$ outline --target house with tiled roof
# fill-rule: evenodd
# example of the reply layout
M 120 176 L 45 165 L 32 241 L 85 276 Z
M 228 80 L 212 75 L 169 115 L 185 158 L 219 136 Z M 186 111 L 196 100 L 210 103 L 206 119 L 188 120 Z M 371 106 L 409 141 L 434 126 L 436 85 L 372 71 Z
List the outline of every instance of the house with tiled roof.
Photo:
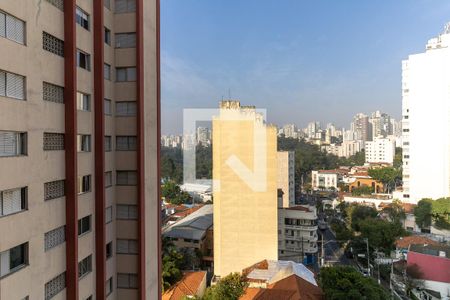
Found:
M 185 272 L 181 280 L 174 285 L 162 295 L 162 300 L 179 300 L 187 298 L 201 297 L 205 294 L 206 286 L 207 271 L 193 271 L 191 272 Z
M 398 258 L 406 259 L 407 258 L 407 254 L 411 245 L 439 245 L 439 243 L 424 236 L 416 235 L 412 235 L 410 236 L 400 237 L 400 238 L 396 240 L 395 244 L 396 248 L 396 254 Z

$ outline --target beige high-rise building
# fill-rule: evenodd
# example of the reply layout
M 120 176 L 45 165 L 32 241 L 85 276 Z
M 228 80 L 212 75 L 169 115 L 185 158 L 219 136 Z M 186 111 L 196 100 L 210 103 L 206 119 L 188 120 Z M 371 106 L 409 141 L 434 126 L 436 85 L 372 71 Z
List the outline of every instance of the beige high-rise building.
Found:
M 282 197 L 279 197 L 281 203 L 278 204 L 278 207 L 284 207 L 286 208 L 295 205 L 295 152 L 291 151 L 278 151 L 277 154 L 277 167 L 278 173 L 277 182 L 278 189 L 280 189 L 282 193 Z
M 214 224 L 214 272 L 216 276 L 223 277 L 232 272 L 240 272 L 244 269 L 264 259 L 276 260 L 278 248 L 277 225 L 277 146 L 276 127 L 266 125 L 261 116 L 254 107 L 243 106 L 237 101 L 221 101 L 220 106 L 220 115 L 213 118 L 213 136 Z
M 159 139 L 159 0 L 44 0 L 40 1 L 18 0 L 2 0 L 0 4 L 0 300 L 31 299 L 157 299 L 160 293 L 159 270 L 159 218 L 160 212 L 158 163 Z

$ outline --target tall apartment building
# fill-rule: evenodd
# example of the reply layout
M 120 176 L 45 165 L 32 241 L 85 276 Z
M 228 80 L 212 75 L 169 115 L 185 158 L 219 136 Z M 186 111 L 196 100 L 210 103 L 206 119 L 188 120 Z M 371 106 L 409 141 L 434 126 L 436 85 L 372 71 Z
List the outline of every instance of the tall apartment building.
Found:
M 159 295 L 159 196 L 158 154 L 159 148 L 159 0 L 153 0 L 79 0 L 5 1 L 0 3 L 0 299 L 157 299 Z
M 282 191 L 281 202 L 277 205 L 280 207 L 287 207 L 295 205 L 295 152 L 291 151 L 278 151 L 277 154 L 277 168 L 278 172 L 277 183 L 278 189 Z
M 416 202 L 423 198 L 437 198 L 450 196 L 450 96 L 449 92 L 450 80 L 450 33 L 449 26 L 446 26 L 446 30 L 437 37 L 429 40 L 424 53 L 410 55 L 402 64 L 402 110 L 403 120 L 402 125 L 403 137 L 403 197 L 405 201 Z
M 380 136 L 385 137 L 393 134 L 393 129 L 392 125 L 391 118 L 388 114 L 380 112 L 381 111 L 377 111 L 373 113 L 372 113 L 370 118 L 369 121 L 371 125 L 372 129 L 372 134 L 371 134 L 373 139 Z
M 382 137 L 377 137 L 372 140 L 374 141 L 369 141 L 365 142 L 365 163 L 384 163 L 393 164 L 395 153 L 395 138 L 392 136 L 384 138 Z
M 217 277 L 223 277 L 232 272 L 240 272 L 245 268 L 265 259 L 276 260 L 278 252 L 277 229 L 277 136 L 276 127 L 266 125 L 254 107 L 243 106 L 237 101 L 221 101 L 220 106 L 220 115 L 213 118 L 213 155 L 214 239 L 214 272 Z
M 351 124 L 351 130 L 356 133 L 354 134 L 356 135 L 355 139 L 365 141 L 371 141 L 372 139 L 372 125 L 369 121 L 369 117 L 367 115 L 360 113 L 358 113 L 358 114 L 354 116 L 353 121 Z

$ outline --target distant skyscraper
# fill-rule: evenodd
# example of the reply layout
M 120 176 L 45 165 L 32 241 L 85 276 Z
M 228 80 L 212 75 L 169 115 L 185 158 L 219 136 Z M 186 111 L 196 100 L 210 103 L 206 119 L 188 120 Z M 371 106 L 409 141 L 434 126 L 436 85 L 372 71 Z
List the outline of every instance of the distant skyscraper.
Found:
M 388 114 L 384 113 L 379 112 L 381 111 L 377 111 L 373 113 L 372 114 L 369 120 L 370 123 L 372 128 L 372 138 L 379 137 L 379 136 L 384 137 L 388 136 L 393 134 L 393 130 L 391 121 L 391 117 Z
M 310 122 L 307 127 L 307 134 L 308 138 L 314 138 L 316 137 L 316 133 L 320 130 L 320 123 L 318 122 Z
M 210 129 L 206 127 L 198 127 L 197 130 L 197 143 L 200 143 L 204 146 L 209 145 L 211 142 L 210 133 Z
M 450 196 L 450 95 L 449 91 L 450 81 L 450 32 L 445 32 L 436 38 L 430 39 L 426 46 L 426 52 L 412 55 L 402 63 L 402 93 L 403 99 L 402 104 L 403 124 L 403 196 L 405 200 L 416 202 L 423 198 L 437 198 Z
M 277 214 L 277 140 L 275 127 L 264 124 L 261 115 L 255 112 L 255 107 L 242 107 L 238 101 L 222 101 L 220 105 L 220 115 L 213 119 L 213 173 L 214 187 L 213 191 L 214 203 L 214 272 L 216 276 L 223 277 L 232 272 L 240 272 L 245 268 L 265 259 L 276 260 L 278 255 Z M 231 161 L 236 162 L 234 169 L 230 165 Z M 236 121 L 237 118 L 246 120 Z M 236 159 L 242 162 L 237 164 Z
M 295 205 L 295 153 L 292 151 L 280 151 L 277 154 L 278 186 L 278 189 L 281 189 L 283 193 L 279 207 L 287 207 Z
M 367 115 L 360 113 L 359 113 L 353 118 L 353 122 L 351 124 L 351 129 L 354 133 L 355 131 L 356 139 L 358 140 L 367 141 L 371 141 L 372 139 L 372 125 L 369 121 L 369 117 Z
M 284 126 L 283 127 L 283 132 L 286 138 L 296 138 L 298 137 L 297 133 L 297 129 L 295 125 L 293 124 L 288 124 Z

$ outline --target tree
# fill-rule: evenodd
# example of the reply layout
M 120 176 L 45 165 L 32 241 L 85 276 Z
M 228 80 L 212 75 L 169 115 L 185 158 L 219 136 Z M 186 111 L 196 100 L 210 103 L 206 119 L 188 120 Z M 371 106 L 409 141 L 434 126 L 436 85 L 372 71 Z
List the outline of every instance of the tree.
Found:
M 405 220 L 406 216 L 405 212 L 403 208 L 402 203 L 399 199 L 394 199 L 391 204 L 387 207 L 382 210 L 387 213 L 389 217 L 390 220 L 395 223 L 401 223 Z
M 162 241 L 162 287 L 163 291 L 168 289 L 171 286 L 180 280 L 182 277 L 181 267 L 183 263 L 183 255 L 177 251 L 172 242 L 166 238 Z
M 414 209 L 415 221 L 417 225 L 421 228 L 427 228 L 431 226 L 432 220 L 432 206 L 433 200 L 431 199 L 426 198 L 419 201 L 417 206 Z
M 440 198 L 432 202 L 432 215 L 433 219 L 435 222 L 435 227 L 442 229 L 450 230 L 450 198 Z
M 238 273 L 233 273 L 221 279 L 216 285 L 210 287 L 206 290 L 205 294 L 201 300 L 220 300 L 224 299 L 229 300 L 236 300 L 240 298 L 243 294 L 247 285 L 243 280 L 243 276 Z
M 392 167 L 386 167 L 382 168 L 373 169 L 375 168 L 373 168 L 369 169 L 368 174 L 374 179 L 378 181 L 383 183 L 385 191 L 389 193 L 391 189 L 395 183 L 397 179 L 401 179 L 402 176 L 401 171 Z
M 393 165 L 394 168 L 399 170 L 400 169 L 402 168 L 402 156 L 403 158 L 402 152 L 402 148 L 400 147 L 396 147 L 395 152 L 394 160 Z
M 320 270 L 319 279 L 320 286 L 324 292 L 326 299 L 335 300 L 357 300 L 364 299 L 377 300 L 388 299 L 388 297 L 381 286 L 376 283 L 372 278 L 365 277 L 352 267 L 346 266 L 336 266 L 334 267 L 325 267 Z
M 400 223 L 392 223 L 384 220 L 371 218 L 358 221 L 359 229 L 361 233 L 360 238 L 369 238 L 369 243 L 372 248 L 380 250 L 387 254 L 394 249 L 394 243 L 396 239 L 400 237 L 405 235 L 406 233 Z
M 350 204 L 352 205 L 347 206 L 345 210 L 346 220 L 348 227 L 356 231 L 360 231 L 360 229 L 359 225 L 360 221 L 370 218 L 376 218 L 378 214 L 378 213 L 374 207 L 362 205 L 354 204 Z
M 374 193 L 374 188 L 366 185 L 362 185 L 362 186 L 355 188 L 353 188 L 352 192 L 351 192 L 353 196 L 370 195 L 373 193 Z
M 161 190 L 161 193 L 167 202 L 178 205 L 181 204 L 192 202 L 192 197 L 186 192 L 181 190 L 179 186 L 174 182 L 174 181 L 170 180 L 164 183 Z

